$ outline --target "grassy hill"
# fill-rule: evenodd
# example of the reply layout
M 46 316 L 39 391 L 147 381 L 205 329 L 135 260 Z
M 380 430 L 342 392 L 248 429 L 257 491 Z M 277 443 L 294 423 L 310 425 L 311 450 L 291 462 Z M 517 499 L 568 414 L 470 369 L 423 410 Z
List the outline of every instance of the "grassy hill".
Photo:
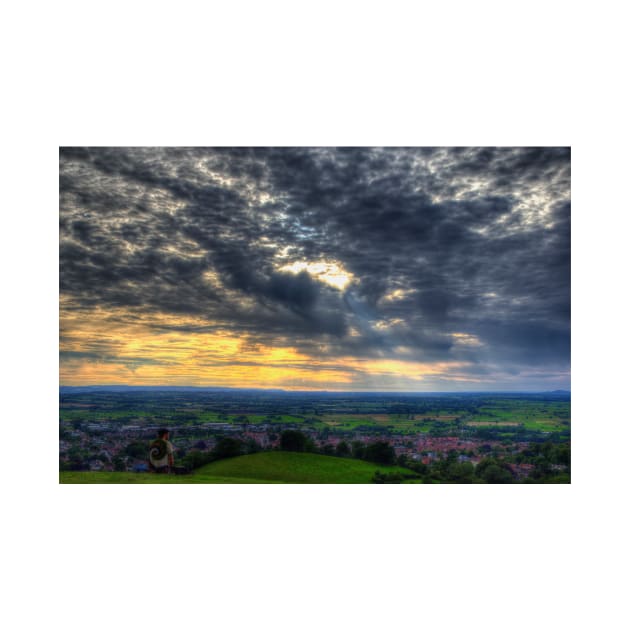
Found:
M 220 460 L 199 468 L 192 475 L 159 475 L 146 473 L 82 472 L 60 472 L 60 483 L 256 483 L 371 483 L 374 474 L 378 469 L 382 472 L 398 472 L 404 474 L 413 474 L 410 470 L 400 467 L 379 465 L 364 461 L 304 453 L 273 451 Z

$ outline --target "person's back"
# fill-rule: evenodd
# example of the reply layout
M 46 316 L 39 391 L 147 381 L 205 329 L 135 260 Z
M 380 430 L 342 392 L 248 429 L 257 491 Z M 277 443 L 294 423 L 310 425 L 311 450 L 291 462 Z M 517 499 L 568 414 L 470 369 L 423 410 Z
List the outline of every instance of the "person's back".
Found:
M 169 473 L 174 465 L 174 459 L 173 454 L 174 450 L 169 438 L 169 431 L 166 429 L 159 429 L 158 436 L 150 445 L 149 460 L 152 470 L 159 473 Z

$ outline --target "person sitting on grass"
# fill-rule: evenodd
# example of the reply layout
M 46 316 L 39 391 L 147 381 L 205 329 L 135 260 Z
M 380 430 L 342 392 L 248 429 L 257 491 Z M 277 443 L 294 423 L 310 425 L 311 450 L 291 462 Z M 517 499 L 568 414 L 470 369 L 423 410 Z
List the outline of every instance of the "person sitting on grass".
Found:
M 150 467 L 153 472 L 160 473 L 170 473 L 174 467 L 173 446 L 169 439 L 169 430 L 165 428 L 160 428 L 157 433 L 158 437 L 151 442 L 149 456 Z

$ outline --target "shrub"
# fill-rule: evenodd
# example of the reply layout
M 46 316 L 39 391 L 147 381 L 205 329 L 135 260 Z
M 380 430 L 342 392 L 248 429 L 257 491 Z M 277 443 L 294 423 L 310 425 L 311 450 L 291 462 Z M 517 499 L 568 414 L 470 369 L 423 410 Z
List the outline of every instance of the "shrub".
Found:
M 284 430 L 280 436 L 280 446 L 281 450 L 299 452 L 313 451 L 313 443 L 305 434 L 297 430 Z
M 211 451 L 212 459 L 223 459 L 238 456 L 244 454 L 245 446 L 243 442 L 234 438 L 228 437 L 221 437 Z
M 366 446 L 364 456 L 366 460 L 383 464 L 393 464 L 395 460 L 395 451 L 388 442 L 378 441 Z

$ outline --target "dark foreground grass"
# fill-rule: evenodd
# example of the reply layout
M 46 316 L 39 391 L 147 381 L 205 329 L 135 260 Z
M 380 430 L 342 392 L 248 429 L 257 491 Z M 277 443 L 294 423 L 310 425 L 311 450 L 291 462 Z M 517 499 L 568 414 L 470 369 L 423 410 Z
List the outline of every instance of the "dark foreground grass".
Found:
M 322 484 L 349 483 L 371 483 L 374 474 L 378 469 L 382 472 L 396 472 L 406 475 L 413 475 L 412 471 L 400 467 L 379 465 L 363 461 L 305 453 L 275 451 L 260 453 L 221 460 L 202 467 L 189 475 L 159 475 L 147 473 L 83 472 L 60 472 L 60 483 L 117 483 L 121 484 L 136 483 L 206 483 L 317 483 Z
M 194 473 L 189 475 L 159 475 L 147 473 L 113 472 L 59 472 L 59 480 L 60 484 L 216 484 L 233 483 L 237 484 L 248 483 L 280 483 L 278 482 L 254 479 L 222 477 L 220 476 Z

